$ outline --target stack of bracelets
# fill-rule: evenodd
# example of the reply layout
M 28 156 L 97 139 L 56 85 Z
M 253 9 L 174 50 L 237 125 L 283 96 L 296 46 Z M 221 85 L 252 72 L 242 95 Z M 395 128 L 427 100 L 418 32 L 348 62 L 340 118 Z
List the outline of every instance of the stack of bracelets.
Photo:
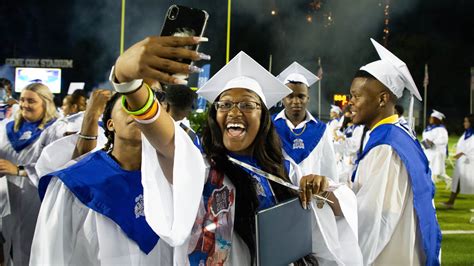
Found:
M 150 124 L 157 120 L 160 114 L 161 109 L 153 91 L 146 83 L 143 83 L 148 91 L 148 98 L 146 104 L 141 108 L 137 110 L 133 111 L 129 110 L 126 100 L 125 96 L 122 94 L 122 106 L 126 113 L 132 116 L 137 123 L 144 124 Z

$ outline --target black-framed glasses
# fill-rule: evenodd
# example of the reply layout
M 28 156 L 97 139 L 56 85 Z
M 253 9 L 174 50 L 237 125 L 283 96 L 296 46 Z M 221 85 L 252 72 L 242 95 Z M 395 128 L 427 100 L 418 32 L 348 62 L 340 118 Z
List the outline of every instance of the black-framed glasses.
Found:
M 225 101 L 218 101 L 214 103 L 214 105 L 217 111 L 224 112 L 228 112 L 232 110 L 235 106 L 242 112 L 251 112 L 261 106 L 261 104 L 253 101 L 243 101 L 239 102 Z

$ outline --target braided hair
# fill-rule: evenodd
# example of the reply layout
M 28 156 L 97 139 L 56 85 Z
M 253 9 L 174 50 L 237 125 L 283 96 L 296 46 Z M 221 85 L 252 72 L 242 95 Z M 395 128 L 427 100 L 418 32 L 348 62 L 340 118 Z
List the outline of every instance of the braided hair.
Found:
M 107 137 L 107 142 L 104 147 L 103 150 L 107 152 L 111 150 L 112 150 L 114 141 L 115 133 L 114 131 L 110 131 L 107 127 L 107 123 L 112 117 L 112 111 L 115 105 L 116 101 L 120 99 L 121 98 L 121 94 L 117 93 L 115 93 L 106 104 L 102 118 L 102 122 L 105 136 Z

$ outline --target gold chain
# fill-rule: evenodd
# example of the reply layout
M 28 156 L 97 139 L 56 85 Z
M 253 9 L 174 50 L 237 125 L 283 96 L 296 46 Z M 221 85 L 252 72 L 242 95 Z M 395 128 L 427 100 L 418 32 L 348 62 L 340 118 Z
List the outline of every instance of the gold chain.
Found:
M 308 123 L 306 123 L 303 128 L 301 132 L 299 133 L 295 133 L 293 129 L 290 129 L 295 136 L 299 136 L 303 134 L 306 128 L 307 124 Z

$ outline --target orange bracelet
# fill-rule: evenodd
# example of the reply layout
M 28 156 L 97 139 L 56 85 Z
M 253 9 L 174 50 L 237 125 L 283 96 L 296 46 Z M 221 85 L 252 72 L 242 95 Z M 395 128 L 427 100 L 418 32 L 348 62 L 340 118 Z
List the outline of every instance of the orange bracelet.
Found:
M 156 115 L 157 112 L 159 107 L 157 106 L 159 105 L 158 101 L 154 100 L 154 102 L 149 110 L 144 113 L 145 114 L 139 115 L 132 115 L 133 118 L 140 120 L 148 120 L 152 118 Z

